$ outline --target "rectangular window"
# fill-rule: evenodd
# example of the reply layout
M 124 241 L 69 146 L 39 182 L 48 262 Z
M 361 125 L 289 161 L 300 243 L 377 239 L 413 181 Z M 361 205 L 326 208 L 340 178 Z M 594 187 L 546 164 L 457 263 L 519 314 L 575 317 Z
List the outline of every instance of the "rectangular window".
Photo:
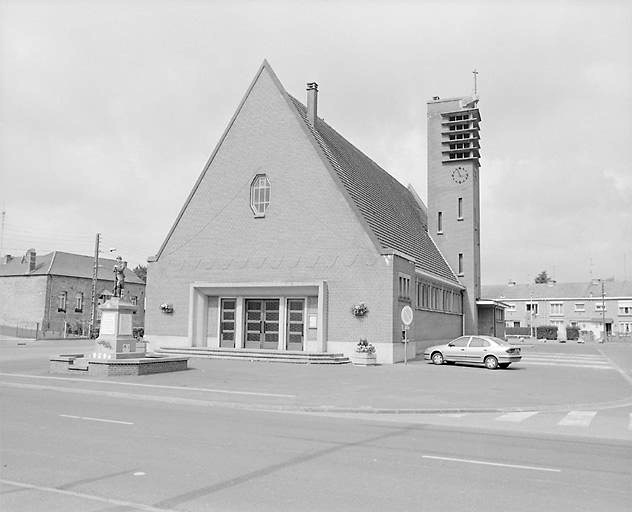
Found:
M 83 293 L 77 293 L 76 295 L 75 312 L 77 312 L 81 313 L 83 310 Z
M 442 224 L 442 213 L 440 210 L 437 214 L 437 233 L 439 234 L 443 233 Z
M 459 276 L 463 276 L 464 271 L 463 270 L 463 255 L 464 254 L 460 253 L 458 255 L 458 274 Z
M 58 297 L 58 312 L 66 312 L 67 292 L 62 292 Z
M 561 302 L 551 302 L 550 305 L 550 314 L 553 315 L 563 315 L 563 303 Z
M 399 299 L 406 300 L 410 300 L 410 277 L 405 275 L 399 274 Z
M 526 306 L 526 311 L 534 315 L 538 315 L 538 309 L 539 311 L 538 304 L 536 303 L 527 303 Z
M 629 336 L 627 335 L 632 335 L 632 322 L 620 322 L 619 325 L 619 334 Z
M 457 206 L 457 220 L 462 220 L 463 218 L 463 198 L 459 197 L 458 199 Z
M 138 302 L 138 297 L 136 296 L 132 296 L 131 299 L 131 303 L 136 306 Z
M 574 307 L 575 312 L 584 312 L 585 310 L 585 303 L 576 303 L 575 302 Z
M 632 315 L 632 301 L 619 301 L 618 304 L 619 315 Z

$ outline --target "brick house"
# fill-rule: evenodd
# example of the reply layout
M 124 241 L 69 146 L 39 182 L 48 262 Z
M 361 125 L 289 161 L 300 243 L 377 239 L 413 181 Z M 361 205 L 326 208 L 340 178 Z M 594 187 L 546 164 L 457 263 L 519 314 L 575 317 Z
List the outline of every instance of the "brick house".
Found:
M 604 327 L 608 336 L 620 337 L 629 339 L 632 335 L 632 281 L 603 281 L 603 296 L 601 282 L 595 280 L 589 282 L 562 283 L 518 284 L 511 282 L 505 285 L 494 285 L 484 286 L 484 293 L 507 304 L 505 318 L 507 327 L 536 327 L 541 326 L 574 327 L 591 334 L 595 338 L 602 338 Z
M 39 335 L 61 335 L 66 331 L 75 334 L 85 334 L 89 326 L 91 313 L 92 279 L 94 262 L 93 257 L 58 251 L 39 256 L 34 249 L 29 249 L 24 257 L 16 258 L 6 255 L 0 264 L 0 334 L 14 335 L 19 332 L 34 336 L 37 328 Z M 144 321 L 145 283 L 132 271 L 127 268 L 124 296 L 139 307 L 133 317 L 133 327 L 143 327 Z M 112 269 L 116 260 L 100 259 L 97 286 L 98 303 L 101 303 L 111 295 L 114 283 Z
M 463 294 L 465 288 L 429 235 L 426 209 L 421 200 L 317 116 L 317 84 L 308 84 L 306 106 L 288 94 L 268 64 L 264 61 L 156 255 L 148 259 L 146 337 L 150 350 L 162 347 L 212 347 L 333 352 L 350 355 L 360 338 L 365 338 L 376 347 L 378 362 L 391 363 L 403 360 L 401 309 L 408 304 L 415 311 L 407 357 L 413 357 L 429 345 L 463 334 Z M 352 310 L 363 303 L 369 311 L 360 316 Z

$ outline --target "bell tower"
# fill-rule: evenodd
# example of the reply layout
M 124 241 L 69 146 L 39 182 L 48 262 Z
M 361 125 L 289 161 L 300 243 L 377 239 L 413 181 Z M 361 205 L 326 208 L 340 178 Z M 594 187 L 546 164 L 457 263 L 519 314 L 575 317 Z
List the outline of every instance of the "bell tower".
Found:
M 463 304 L 464 324 L 464 334 L 478 334 L 478 322 L 477 301 L 480 297 L 480 203 L 479 192 L 480 144 L 479 127 L 481 120 L 478 108 L 478 96 L 474 96 L 443 99 L 435 97 L 427 103 L 428 153 L 427 177 L 428 181 L 428 232 L 460 281 L 466 288 Z

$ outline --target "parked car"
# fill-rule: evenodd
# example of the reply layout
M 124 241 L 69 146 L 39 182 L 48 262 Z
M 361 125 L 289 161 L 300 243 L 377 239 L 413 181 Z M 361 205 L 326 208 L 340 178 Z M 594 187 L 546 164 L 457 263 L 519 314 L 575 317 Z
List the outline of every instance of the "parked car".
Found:
M 424 353 L 424 358 L 438 365 L 449 363 L 483 364 L 489 369 L 506 368 L 513 362 L 521 361 L 521 349 L 517 346 L 499 338 L 479 335 L 481 336 L 462 336 L 446 344 L 433 346 L 426 349 Z

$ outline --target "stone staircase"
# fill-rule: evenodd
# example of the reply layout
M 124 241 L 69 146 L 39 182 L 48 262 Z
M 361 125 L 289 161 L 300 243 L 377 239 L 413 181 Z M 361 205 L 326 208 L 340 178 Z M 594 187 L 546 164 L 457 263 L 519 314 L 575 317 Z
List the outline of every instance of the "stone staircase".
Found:
M 243 360 L 265 362 L 273 362 L 303 364 L 345 364 L 350 363 L 349 358 L 339 353 L 322 353 L 295 351 L 282 351 L 260 349 L 258 350 L 231 348 L 184 347 L 162 347 L 154 352 L 157 354 L 164 355 L 220 359 Z

